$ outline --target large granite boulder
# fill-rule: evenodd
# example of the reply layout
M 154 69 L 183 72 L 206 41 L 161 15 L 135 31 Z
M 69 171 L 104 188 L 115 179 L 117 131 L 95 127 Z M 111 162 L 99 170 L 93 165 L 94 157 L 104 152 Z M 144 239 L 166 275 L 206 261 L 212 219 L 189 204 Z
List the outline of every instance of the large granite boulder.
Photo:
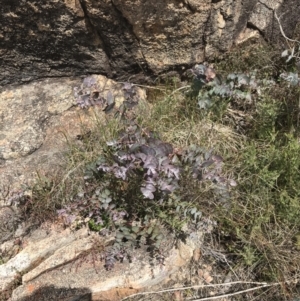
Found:
M 274 15 L 275 8 L 280 16 L 284 12 L 281 21 L 287 35 L 291 36 L 299 21 L 300 7 L 297 0 L 219 0 L 215 1 L 199 0 L 146 0 L 66 0 L 62 1 L 52 0 L 47 1 L 25 0 L 2 0 L 0 8 L 0 86 L 10 83 L 19 83 L 47 77 L 58 77 L 92 73 L 102 74 L 112 78 L 127 78 L 132 75 L 145 79 L 145 75 L 155 75 L 168 70 L 181 70 L 187 66 L 213 57 L 229 49 L 244 30 L 248 27 L 256 30 L 273 42 L 278 42 L 280 35 L 279 27 Z

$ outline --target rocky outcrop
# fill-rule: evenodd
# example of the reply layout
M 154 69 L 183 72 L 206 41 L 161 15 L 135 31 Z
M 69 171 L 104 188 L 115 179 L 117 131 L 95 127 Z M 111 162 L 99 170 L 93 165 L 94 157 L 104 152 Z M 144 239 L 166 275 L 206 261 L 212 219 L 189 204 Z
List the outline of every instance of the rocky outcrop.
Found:
M 201 246 L 202 234 L 195 231 L 185 243 L 179 242 L 175 245 L 172 238 L 168 238 L 168 245 L 165 250 L 165 259 L 163 265 L 157 264 L 153 265 L 149 253 L 142 248 L 134 251 L 135 257 L 131 262 L 126 260 L 122 263 L 116 263 L 114 270 L 107 271 L 101 258 L 105 247 L 113 241 L 113 237 L 102 237 L 94 233 L 90 233 L 85 227 L 73 233 L 70 229 L 64 230 L 58 225 L 53 229 L 45 227 L 34 231 L 22 239 L 23 249 L 6 263 L 0 266 L 0 291 L 4 292 L 13 285 L 18 277 L 22 284 L 13 291 L 10 301 L 75 300 L 107 300 L 112 301 L 142 291 L 146 288 L 159 284 L 167 283 L 180 269 L 188 264 L 193 255 L 193 251 Z
M 170 70 L 177 70 L 215 56 L 229 49 L 247 26 L 252 30 L 256 30 L 275 43 L 280 40 L 279 28 L 273 14 L 275 8 L 279 15 L 284 14 L 281 19 L 287 35 L 292 35 L 297 24 L 300 11 L 298 0 L 225 0 L 217 1 L 195 0 L 165 0 L 161 1 L 123 0 L 79 0 L 49 1 L 5 0 L 1 2 L 0 13 L 1 26 L 0 31 L 0 85 L 24 82 L 47 77 L 73 76 L 91 73 L 104 74 L 111 78 L 127 78 L 134 74 L 136 82 L 139 76 L 154 75 Z

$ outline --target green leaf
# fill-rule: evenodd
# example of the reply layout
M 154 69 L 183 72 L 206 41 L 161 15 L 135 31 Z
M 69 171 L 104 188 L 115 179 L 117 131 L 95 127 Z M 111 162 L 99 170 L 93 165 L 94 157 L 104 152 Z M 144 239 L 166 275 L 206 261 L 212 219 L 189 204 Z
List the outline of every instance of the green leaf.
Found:
M 153 229 L 154 228 L 150 227 L 147 229 L 147 234 L 151 235 L 150 234 L 152 233 Z
M 202 99 L 199 99 L 198 101 L 198 105 L 200 109 L 204 109 L 205 110 L 209 109 L 212 105 L 212 101 L 210 99 L 206 98 Z
M 133 226 L 131 229 L 134 233 L 138 233 L 140 229 L 141 228 L 137 226 Z
M 164 235 L 162 234 L 158 234 L 160 235 L 157 235 L 156 239 L 159 241 L 161 241 L 164 237 Z
M 117 240 L 118 239 L 122 239 L 124 236 L 125 235 L 121 232 L 117 232 L 116 235 Z

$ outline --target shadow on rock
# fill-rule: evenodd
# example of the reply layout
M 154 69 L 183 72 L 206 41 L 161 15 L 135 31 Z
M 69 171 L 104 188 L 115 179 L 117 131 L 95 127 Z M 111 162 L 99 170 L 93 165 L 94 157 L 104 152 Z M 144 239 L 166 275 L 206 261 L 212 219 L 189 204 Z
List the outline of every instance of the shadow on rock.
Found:
M 58 288 L 54 286 L 46 286 L 40 288 L 33 293 L 29 296 L 21 298 L 16 298 L 16 300 L 13 296 L 12 300 L 25 301 L 81 301 L 91 301 L 92 299 L 92 295 L 90 290 L 86 288 L 76 288 Z

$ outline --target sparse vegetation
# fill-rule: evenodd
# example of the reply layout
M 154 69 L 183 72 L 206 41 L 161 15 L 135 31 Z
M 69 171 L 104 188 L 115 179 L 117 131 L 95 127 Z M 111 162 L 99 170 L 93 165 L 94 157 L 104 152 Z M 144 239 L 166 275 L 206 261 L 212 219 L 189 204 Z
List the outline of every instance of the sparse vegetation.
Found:
M 119 119 L 107 118 L 106 124 L 89 130 L 88 136 L 84 132 L 79 142 L 70 144 L 67 166 L 69 171 L 52 179 L 42 179 L 33 190 L 32 198 L 24 204 L 25 211 L 40 220 L 58 213 L 65 218 L 66 225 L 78 226 L 85 222 L 92 230 L 100 232 L 106 230 L 115 231 L 116 241 L 114 249 L 106 254 L 106 268 L 112 268 L 115 260 L 122 258 L 126 252 L 126 248 L 134 248 L 143 241 L 159 249 L 163 234 L 152 223 L 154 218 L 160 226 L 172 231 L 181 231 L 182 224 L 197 223 L 203 216 L 217 222 L 213 232 L 208 235 L 205 247 L 222 253 L 226 260 L 225 267 L 211 255 L 205 255 L 225 277 L 229 265 L 235 281 L 254 281 L 280 284 L 234 296 L 232 300 L 294 300 L 299 280 L 300 262 L 299 240 L 300 226 L 300 145 L 299 140 L 300 96 L 299 79 L 290 59 L 288 63 L 277 53 L 266 46 L 255 47 L 247 45 L 242 49 L 237 49 L 222 60 L 215 62 L 215 66 L 199 65 L 192 69 L 190 82 L 184 83 L 189 88 L 180 89 L 177 82 L 165 87 L 152 97 L 151 110 L 146 114 L 124 115 L 132 109 L 131 102 L 134 95 L 133 85 L 124 85 L 128 93 L 128 101 L 119 112 Z M 109 112 L 115 102 L 111 96 L 105 101 L 96 90 L 92 99 L 83 92 L 79 102 L 82 107 L 98 104 L 105 105 Z M 244 284 L 238 283 L 239 289 Z

